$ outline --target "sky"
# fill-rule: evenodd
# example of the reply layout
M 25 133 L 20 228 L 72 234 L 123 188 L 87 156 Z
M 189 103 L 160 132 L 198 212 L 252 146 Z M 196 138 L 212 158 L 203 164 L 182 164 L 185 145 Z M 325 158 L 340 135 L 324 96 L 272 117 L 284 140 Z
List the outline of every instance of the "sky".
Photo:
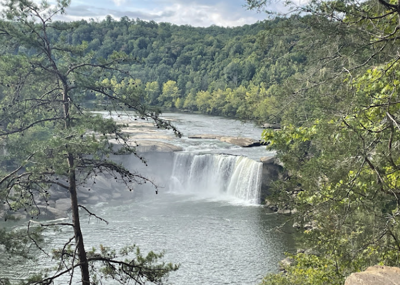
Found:
M 91 18 L 99 20 L 103 20 L 107 15 L 111 15 L 113 18 L 118 19 L 124 16 L 134 19 L 139 18 L 143 20 L 153 20 L 156 22 L 167 22 L 179 25 L 188 25 L 198 27 L 207 27 L 213 25 L 228 27 L 239 26 L 250 24 L 266 19 L 265 14 L 247 10 L 246 6 L 246 0 L 72 0 L 70 6 L 67 10 L 67 14 L 60 17 L 58 19 L 67 21 L 83 19 L 88 20 Z

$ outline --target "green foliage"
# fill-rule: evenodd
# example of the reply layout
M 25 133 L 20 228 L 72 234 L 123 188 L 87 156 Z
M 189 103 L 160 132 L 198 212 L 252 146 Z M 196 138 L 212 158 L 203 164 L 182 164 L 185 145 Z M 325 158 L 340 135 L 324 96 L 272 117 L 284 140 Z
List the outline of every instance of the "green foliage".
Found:
M 279 132 L 267 131 L 263 133 L 264 140 L 271 142 L 269 148 L 277 150 L 280 158 L 290 172 L 290 180 L 280 184 L 277 191 L 285 190 L 276 197 L 278 203 L 289 204 L 299 211 L 298 224 L 314 223 L 316 228 L 305 232 L 306 244 L 316 246 L 324 257 L 335 261 L 334 272 L 343 278 L 352 272 L 361 270 L 368 266 L 377 264 L 398 265 L 400 256 L 398 237 L 400 230 L 398 226 L 398 196 L 397 192 L 399 175 L 397 165 L 400 159 L 397 141 L 400 139 L 400 131 L 394 118 L 398 110 L 398 82 L 399 67 L 397 63 L 391 63 L 373 70 L 369 70 L 351 83 L 353 90 L 352 99 L 355 103 L 351 113 L 344 117 L 335 119 L 325 118 L 316 120 L 308 126 L 286 126 Z M 300 278 L 297 264 L 285 278 Z M 342 284 L 338 281 L 325 284 Z M 310 268 L 315 268 L 311 263 Z
M 280 285 L 278 284 L 287 285 L 313 285 L 342 284 L 342 276 L 337 276 L 336 264 L 332 259 L 310 254 L 301 253 L 294 256 L 289 256 L 293 259 L 294 265 L 290 266 L 282 266 L 286 273 L 281 273 L 268 275 L 264 278 L 261 284 L 264 285 Z
M 398 30 L 397 26 L 398 12 L 395 2 L 377 1 L 358 2 L 350 1 L 313 1 L 300 7 L 288 0 L 293 14 L 304 16 L 296 18 L 306 25 L 309 35 L 301 36 L 299 42 L 305 51 L 310 46 L 313 52 L 307 59 L 307 66 L 304 73 L 291 76 L 287 82 L 292 85 L 279 83 L 285 92 L 275 97 L 282 112 L 275 112 L 280 118 L 283 128 L 280 132 L 264 131 L 263 138 L 270 143 L 269 149 L 276 150 L 287 171 L 287 179 L 276 183 L 273 197 L 268 198 L 283 206 L 288 206 L 297 210 L 295 219 L 300 228 L 304 230 L 304 247 L 314 248 L 319 252 L 317 256 L 299 254 L 294 257 L 297 263 L 286 269 L 287 273 L 267 276 L 263 284 L 343 284 L 345 277 L 351 273 L 363 270 L 370 265 L 400 266 L 399 220 L 399 141 L 400 137 L 399 116 L 399 97 Z M 250 8 L 267 9 L 266 1 L 248 0 Z M 301 56 L 292 58 L 301 61 Z M 313 262 L 306 263 L 307 258 Z
M 30 246 L 30 238 L 34 239 L 40 242 L 42 241 L 40 234 L 40 228 L 36 227 L 29 233 L 30 236 L 27 235 L 26 231 L 20 230 L 13 230 L 11 231 L 5 228 L 0 228 L 0 243 L 2 256 L 28 258 L 32 258 L 32 255 L 29 254 Z M 0 258 L 0 264 L 7 261 Z
M 96 267 L 97 274 L 93 274 L 93 284 L 101 284 L 101 279 L 110 280 L 116 280 L 121 283 L 124 284 L 133 279 L 137 279 L 136 282 L 144 282 L 147 280 L 155 284 L 162 284 L 165 280 L 166 275 L 170 272 L 178 270 L 179 265 L 174 265 L 170 263 L 161 263 L 158 261 L 164 257 L 164 253 L 157 254 L 151 251 L 144 257 L 136 245 L 124 247 L 120 250 L 118 256 L 115 251 L 101 245 L 100 246 L 100 252 L 96 254 L 96 250 L 94 249 L 88 253 L 90 262 L 96 261 L 100 261 L 101 265 Z M 132 254 L 135 258 L 129 258 Z M 110 261 L 110 258 L 114 259 L 116 261 Z M 120 259 L 125 258 L 124 261 Z
M 165 106 L 165 107 L 170 108 L 175 105 L 176 100 L 179 99 L 180 92 L 177 86 L 175 81 L 170 80 L 163 84 L 162 93 L 160 97 L 158 99 L 159 102 Z
M 70 23 L 54 22 L 53 27 L 47 31 L 48 35 L 55 43 L 55 47 L 61 47 L 64 51 L 68 50 L 101 63 L 108 59 L 113 59 L 125 72 L 129 72 L 137 80 L 136 85 L 145 95 L 146 103 L 156 106 L 194 111 L 199 110 L 203 113 L 253 119 L 264 122 L 269 121 L 276 122 L 280 119 L 272 116 L 269 111 L 259 107 L 259 102 L 263 101 L 270 110 L 270 98 L 276 94 L 259 93 L 258 98 L 241 96 L 227 96 L 233 89 L 252 93 L 255 86 L 267 90 L 272 86 L 283 83 L 289 78 L 302 72 L 307 61 L 306 53 L 298 48 L 299 34 L 304 33 L 304 24 L 297 22 L 287 29 L 287 22 L 292 20 L 278 18 L 273 21 L 233 28 L 214 27 L 200 28 L 173 25 L 166 23 L 148 23 L 139 19 L 135 20 L 124 18 L 119 21 L 82 21 Z M 204 92 L 219 92 L 218 90 L 225 91 L 225 102 L 218 98 L 207 107 L 197 106 L 196 97 Z M 123 74 L 107 69 L 91 74 L 103 79 L 114 77 L 119 83 L 123 78 Z M 14 43 L 11 53 L 19 53 L 23 56 L 34 52 L 34 50 Z M 88 86 L 92 86 L 87 77 L 75 72 L 72 79 Z M 95 100 L 96 93 L 85 91 L 79 95 L 84 100 Z M 163 91 L 164 84 L 175 84 L 178 90 Z M 279 37 L 272 32 L 272 29 L 286 29 L 283 37 Z M 42 57 L 38 57 L 36 63 L 39 74 Z M 20 39 L 24 40 L 24 30 L 19 30 Z M 108 86 L 97 83 L 99 88 L 108 88 Z M 78 64 L 77 57 L 72 62 Z M 30 63 L 25 63 L 27 71 Z M 70 62 L 71 57 L 63 62 Z M 64 65 L 65 70 L 69 67 Z

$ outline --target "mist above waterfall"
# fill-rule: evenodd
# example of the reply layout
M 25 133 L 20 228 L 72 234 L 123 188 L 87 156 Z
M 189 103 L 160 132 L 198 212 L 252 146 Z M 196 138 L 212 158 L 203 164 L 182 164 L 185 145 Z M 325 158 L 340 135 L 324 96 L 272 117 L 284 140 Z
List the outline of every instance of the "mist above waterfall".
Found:
M 246 157 L 220 154 L 196 154 L 183 152 L 175 154 L 170 186 L 169 187 L 171 192 L 176 192 L 184 194 L 193 194 L 205 197 L 220 197 L 235 198 L 249 204 L 260 204 L 260 197 L 262 164 Z

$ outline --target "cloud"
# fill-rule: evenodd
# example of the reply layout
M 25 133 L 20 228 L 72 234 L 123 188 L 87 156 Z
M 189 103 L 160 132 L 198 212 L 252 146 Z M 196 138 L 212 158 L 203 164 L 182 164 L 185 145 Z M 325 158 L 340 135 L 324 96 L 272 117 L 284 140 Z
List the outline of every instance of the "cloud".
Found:
M 125 0 L 114 0 L 112 1 L 116 4 L 114 5 L 121 6 L 121 4 L 123 4 L 127 1 Z
M 179 25 L 186 25 L 206 27 L 211 25 L 226 26 L 239 26 L 253 23 L 264 18 L 262 14 L 247 10 L 243 7 L 245 0 L 162 0 L 144 0 L 140 1 L 132 0 L 96 0 L 88 0 L 84 1 L 72 1 L 71 5 L 67 10 L 67 14 L 57 18 L 60 20 L 73 20 L 94 18 L 100 20 L 104 19 L 108 14 L 117 19 L 126 16 L 134 19 L 139 18 L 143 20 L 153 20 L 157 22 L 168 22 Z

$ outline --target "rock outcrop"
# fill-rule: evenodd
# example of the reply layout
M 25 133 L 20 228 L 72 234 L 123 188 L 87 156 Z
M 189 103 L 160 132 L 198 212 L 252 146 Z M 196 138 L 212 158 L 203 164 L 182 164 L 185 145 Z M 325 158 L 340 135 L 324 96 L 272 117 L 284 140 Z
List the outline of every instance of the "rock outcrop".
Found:
M 242 147 L 247 147 L 256 146 L 259 142 L 250 138 L 242 137 L 220 137 L 219 140 L 223 142 L 225 142 Z
M 242 147 L 251 147 L 263 145 L 265 144 L 261 141 L 258 141 L 250 138 L 244 137 L 239 137 L 223 136 L 211 134 L 201 134 L 199 135 L 194 135 L 187 137 L 190 139 L 215 139 L 228 143 Z
M 262 175 L 261 196 L 261 200 L 263 204 L 265 200 L 271 193 L 271 187 L 273 182 L 278 180 L 282 178 L 283 174 L 282 172 L 283 168 L 281 164 L 277 159 L 275 156 L 270 156 L 268 157 L 263 157 L 259 160 L 263 163 Z M 273 205 L 268 205 L 266 206 L 270 206 L 272 210 L 276 211 L 279 209 Z
M 171 144 L 159 141 L 143 140 L 141 140 L 136 142 L 138 146 L 137 145 L 136 149 L 139 153 L 158 152 L 171 152 L 180 151 L 184 150 L 181 147 Z
M 363 272 L 359 272 L 351 274 L 345 281 L 345 285 L 400 285 L 400 268 L 395 267 L 381 266 L 373 266 L 368 268 Z
M 277 123 L 275 124 L 266 123 L 262 125 L 262 128 L 267 129 L 281 129 L 281 125 Z

